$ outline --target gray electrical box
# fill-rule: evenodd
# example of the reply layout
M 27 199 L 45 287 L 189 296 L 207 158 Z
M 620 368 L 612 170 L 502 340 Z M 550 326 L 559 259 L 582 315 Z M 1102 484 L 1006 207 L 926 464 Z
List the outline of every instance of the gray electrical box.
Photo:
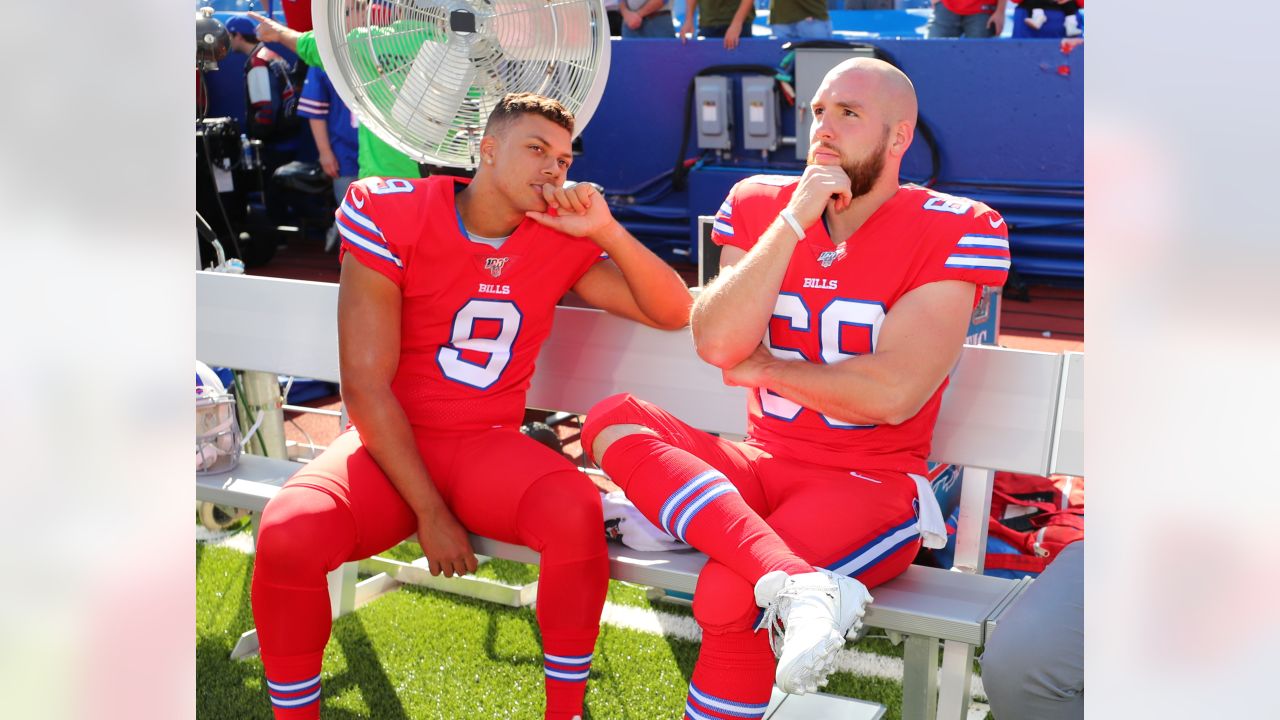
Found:
M 794 87 L 796 94 L 795 110 L 796 114 L 796 158 L 802 160 L 807 159 L 812 116 L 809 105 L 827 72 L 843 61 L 855 57 L 865 57 L 874 58 L 874 52 L 869 48 L 815 48 L 797 50 L 794 63 Z
M 724 76 L 701 76 L 695 78 L 694 110 L 696 121 L 698 148 L 704 149 L 728 150 L 732 148 L 732 109 L 731 86 L 729 78 Z
M 742 107 L 741 112 L 743 131 L 743 147 L 748 150 L 760 150 L 771 151 L 776 149 L 778 142 L 778 130 L 780 119 L 775 88 L 775 81 L 772 77 L 754 76 L 742 77 Z

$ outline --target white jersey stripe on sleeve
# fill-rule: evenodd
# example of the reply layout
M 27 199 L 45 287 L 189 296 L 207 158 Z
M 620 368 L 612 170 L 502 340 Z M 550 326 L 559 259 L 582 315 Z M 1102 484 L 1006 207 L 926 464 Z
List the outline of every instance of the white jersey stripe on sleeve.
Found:
M 403 268 L 403 264 L 397 256 L 384 246 L 375 243 L 349 229 L 340 222 L 337 227 L 340 234 L 354 246 L 392 262 L 398 267 Z
M 353 208 L 345 199 L 338 210 L 353 222 L 368 230 L 376 236 L 375 241 L 385 244 L 385 238 L 375 223 L 366 215 Z
M 1011 261 L 1007 258 L 978 255 L 968 255 L 954 254 L 945 262 L 945 267 L 952 268 L 985 269 L 1001 269 L 1006 270 L 1011 267 Z
M 957 247 L 964 248 L 970 248 L 983 247 L 1009 249 L 1009 241 L 1005 238 L 998 236 L 976 235 L 964 235 L 957 244 Z

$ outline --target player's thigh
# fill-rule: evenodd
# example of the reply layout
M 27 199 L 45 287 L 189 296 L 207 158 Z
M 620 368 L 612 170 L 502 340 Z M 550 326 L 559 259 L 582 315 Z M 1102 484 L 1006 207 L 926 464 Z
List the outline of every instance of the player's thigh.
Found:
M 580 472 L 566 457 L 512 429 L 496 429 L 462 440 L 450 471 L 446 498 L 457 519 L 472 533 L 507 542 L 519 543 L 518 530 L 522 506 L 527 506 L 526 495 L 532 490 L 550 494 L 573 507 L 563 508 L 566 516 L 581 514 L 583 504 L 589 514 L 593 502 L 595 515 L 599 518 L 599 492 L 584 473 Z M 553 475 L 556 488 L 538 481 Z M 598 519 L 599 533 L 603 533 L 603 519 Z
M 343 433 L 318 457 L 307 464 L 287 482 L 285 487 L 311 488 L 329 494 L 348 510 L 355 526 L 355 536 L 349 560 L 364 558 L 391 548 L 417 531 L 415 515 L 362 443 L 358 432 L 350 430 Z
M 858 579 L 870 588 L 901 573 L 913 560 L 920 546 L 915 483 L 905 473 L 885 472 L 851 474 L 847 471 L 785 461 L 775 461 L 764 466 L 765 484 L 774 510 L 764 518 L 793 550 L 810 564 Z
M 695 428 L 659 406 L 629 394 L 620 394 L 604 399 L 593 408 L 587 422 L 590 428 L 584 427 L 584 441 L 590 441 L 603 425 L 634 424 L 649 428 L 665 443 L 690 453 L 725 475 L 752 509 L 762 514 L 768 510 L 761 482 L 756 470 L 756 462 L 765 454 L 755 447 L 721 438 Z

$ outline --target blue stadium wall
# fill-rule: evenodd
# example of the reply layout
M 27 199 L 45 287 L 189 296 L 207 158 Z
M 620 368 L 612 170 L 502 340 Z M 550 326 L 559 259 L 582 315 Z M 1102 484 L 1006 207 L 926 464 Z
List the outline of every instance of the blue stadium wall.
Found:
M 1027 277 L 1047 282 L 1078 283 L 1083 275 L 1083 49 L 1063 56 L 1056 41 L 1004 39 L 996 41 L 885 39 L 869 42 L 890 55 L 915 82 L 922 114 L 936 136 L 941 159 L 937 189 L 983 200 L 1001 212 L 1009 222 L 1015 269 Z M 570 176 L 603 184 L 620 219 L 643 241 L 669 258 L 696 261 L 696 216 L 714 213 L 730 188 L 739 179 L 758 172 L 800 173 L 793 146 L 782 146 L 765 160 L 759 152 L 734 151 L 728 158 L 703 157 L 688 175 L 686 188 L 673 190 L 670 174 L 679 153 L 686 91 L 695 73 L 710 66 L 727 64 L 777 66 L 785 54 L 780 40 L 745 39 L 736 51 L 726 51 L 719 41 L 627 40 L 613 42 L 609 78 L 600 106 L 582 135 L 582 149 Z M 242 55 L 232 53 L 210 77 L 211 115 L 243 116 Z M 902 169 L 904 180 L 921 181 L 929 174 L 929 154 L 919 133 Z M 784 101 L 781 135 L 794 136 L 794 113 Z M 691 137 L 686 158 L 698 157 L 695 138 Z M 734 147 L 742 144 L 739 128 Z

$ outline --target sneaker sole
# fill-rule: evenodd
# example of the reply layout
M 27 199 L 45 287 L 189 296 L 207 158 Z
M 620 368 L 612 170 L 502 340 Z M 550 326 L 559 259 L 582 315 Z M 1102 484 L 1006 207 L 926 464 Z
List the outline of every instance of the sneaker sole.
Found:
M 838 652 L 844 646 L 844 638 L 832 635 L 815 648 L 812 662 L 807 671 L 800 672 L 793 683 L 785 683 L 781 678 L 775 677 L 778 687 L 789 694 L 803 695 L 810 691 L 810 685 L 813 689 L 824 684 L 827 677 L 834 668 L 835 662 Z M 790 689 L 787 685 L 794 685 Z

